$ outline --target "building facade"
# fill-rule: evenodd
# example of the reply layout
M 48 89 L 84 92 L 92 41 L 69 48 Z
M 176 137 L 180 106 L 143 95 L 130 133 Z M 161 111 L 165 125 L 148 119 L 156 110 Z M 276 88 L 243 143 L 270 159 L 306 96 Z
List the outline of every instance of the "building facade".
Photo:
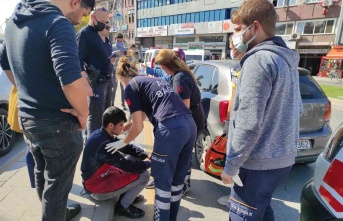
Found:
M 231 20 L 231 13 L 242 1 L 204 0 L 137 0 L 137 28 L 136 35 L 142 46 L 146 48 L 157 46 L 167 48 L 180 47 L 184 49 L 188 49 L 188 42 L 204 42 L 204 49 L 211 51 L 214 56 L 218 59 L 227 58 L 227 51 L 228 47 L 227 43 L 228 37 L 233 31 Z

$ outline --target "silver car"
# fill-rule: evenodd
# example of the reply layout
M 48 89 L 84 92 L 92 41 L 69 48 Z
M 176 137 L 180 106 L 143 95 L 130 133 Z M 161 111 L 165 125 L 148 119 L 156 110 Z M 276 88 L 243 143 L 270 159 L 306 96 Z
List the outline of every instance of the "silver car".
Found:
M 223 133 L 224 120 L 226 119 L 227 109 L 231 93 L 231 74 L 236 63 L 233 60 L 213 61 L 205 61 L 189 64 L 189 67 L 194 71 L 201 94 L 203 107 L 207 121 L 206 128 L 199 134 L 195 147 L 196 161 L 201 164 L 203 151 L 210 146 L 215 137 Z M 297 147 L 298 153 L 296 158 L 296 162 L 301 163 L 308 163 L 315 162 L 318 156 L 323 150 L 331 134 L 331 129 L 329 125 L 331 114 L 331 103 L 316 81 L 312 78 L 309 71 L 298 67 L 299 74 L 300 88 L 303 105 L 303 110 L 300 121 L 300 130 L 299 139 Z

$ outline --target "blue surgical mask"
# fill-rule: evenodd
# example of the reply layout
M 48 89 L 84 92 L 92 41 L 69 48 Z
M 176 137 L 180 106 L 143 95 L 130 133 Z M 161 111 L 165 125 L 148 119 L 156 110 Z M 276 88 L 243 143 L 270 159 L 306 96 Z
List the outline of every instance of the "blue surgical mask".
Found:
M 255 38 L 256 36 L 255 34 L 248 42 L 244 43 L 243 40 L 243 36 L 246 31 L 253 25 L 251 24 L 244 30 L 240 33 L 236 34 L 232 37 L 233 45 L 237 50 L 243 53 L 247 52 L 248 46 Z

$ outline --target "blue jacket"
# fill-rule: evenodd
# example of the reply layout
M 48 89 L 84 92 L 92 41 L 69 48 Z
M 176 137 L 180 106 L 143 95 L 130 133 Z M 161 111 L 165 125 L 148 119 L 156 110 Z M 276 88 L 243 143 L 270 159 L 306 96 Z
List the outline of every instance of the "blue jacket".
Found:
M 160 68 L 151 68 L 147 66 L 146 69 L 146 73 L 155 77 L 159 77 L 168 82 L 169 84 L 171 77 L 167 74 Z

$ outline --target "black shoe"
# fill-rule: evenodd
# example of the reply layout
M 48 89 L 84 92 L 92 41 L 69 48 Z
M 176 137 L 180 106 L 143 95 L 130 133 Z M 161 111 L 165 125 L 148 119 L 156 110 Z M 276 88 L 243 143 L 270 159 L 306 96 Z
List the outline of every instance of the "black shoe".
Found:
M 145 214 L 146 213 L 142 210 L 132 205 L 131 205 L 127 208 L 126 209 L 121 205 L 120 201 L 118 201 L 116 207 L 115 206 L 115 211 L 118 215 L 123 216 L 125 216 L 129 218 L 134 219 L 142 218 Z
M 81 207 L 80 204 L 75 203 L 77 204 L 72 204 L 67 207 L 66 220 L 66 221 L 70 221 L 73 218 L 81 211 Z
M 135 204 L 140 203 L 144 201 L 144 196 L 143 195 L 139 195 L 134 199 L 133 204 Z

